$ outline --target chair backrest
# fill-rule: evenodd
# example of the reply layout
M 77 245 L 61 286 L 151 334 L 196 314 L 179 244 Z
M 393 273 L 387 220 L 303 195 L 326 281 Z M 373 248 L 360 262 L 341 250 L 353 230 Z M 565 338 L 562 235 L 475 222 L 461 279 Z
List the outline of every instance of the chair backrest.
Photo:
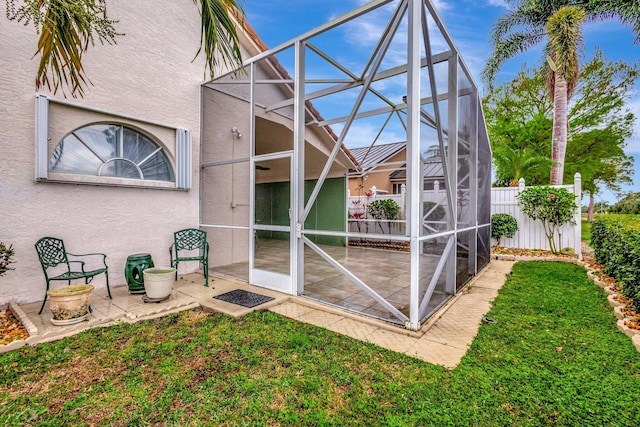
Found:
M 44 237 L 36 242 L 35 247 L 41 264 L 43 268 L 54 267 L 62 263 L 68 264 L 67 254 L 62 240 L 51 237 Z
M 207 233 L 199 229 L 189 228 L 178 231 L 174 233 L 174 242 L 176 250 L 185 250 L 204 249 L 207 239 Z

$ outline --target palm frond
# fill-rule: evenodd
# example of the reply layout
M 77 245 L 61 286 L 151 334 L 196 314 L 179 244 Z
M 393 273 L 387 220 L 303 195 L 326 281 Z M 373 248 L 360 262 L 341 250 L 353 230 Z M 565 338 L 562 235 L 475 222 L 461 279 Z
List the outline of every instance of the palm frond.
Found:
M 488 60 L 486 65 L 482 72 L 483 78 L 491 87 L 495 79 L 495 76 L 503 64 L 508 60 L 512 58 L 519 53 L 524 52 L 543 41 L 545 36 L 543 32 L 514 32 L 497 44 L 494 48 L 492 54 Z
M 542 31 L 546 23 L 546 20 L 541 20 L 527 9 L 520 8 L 508 12 L 504 15 L 500 16 L 490 30 L 490 40 L 492 45 L 494 46 L 502 41 L 503 37 L 514 29 L 525 28 L 531 31 Z
M 214 77 L 220 63 L 231 69 L 237 69 L 241 67 L 243 62 L 235 21 L 232 17 L 233 13 L 240 21 L 244 20 L 244 10 L 241 4 L 235 0 L 194 0 L 195 4 L 199 6 L 201 18 L 201 45 L 197 52 L 196 57 L 203 51 L 210 78 Z
M 16 9 L 16 0 L 7 0 L 7 15 L 10 20 L 16 20 L 26 25 L 33 22 L 39 34 L 36 55 L 41 55 L 36 78 L 36 89 L 46 86 L 55 93 L 60 89 L 66 97 L 65 88 L 69 89 L 72 96 L 82 96 L 89 82 L 82 65 L 82 57 L 90 45 L 94 45 L 96 36 L 101 43 L 115 44 L 115 39 L 118 34 L 113 26 L 116 22 L 107 18 L 105 0 L 23 0 L 24 4 Z
M 587 15 L 587 21 L 590 22 L 596 21 L 617 20 L 623 24 L 631 26 L 635 36 L 634 44 L 640 44 L 640 2 L 627 0 L 582 0 L 586 2 L 584 6 Z

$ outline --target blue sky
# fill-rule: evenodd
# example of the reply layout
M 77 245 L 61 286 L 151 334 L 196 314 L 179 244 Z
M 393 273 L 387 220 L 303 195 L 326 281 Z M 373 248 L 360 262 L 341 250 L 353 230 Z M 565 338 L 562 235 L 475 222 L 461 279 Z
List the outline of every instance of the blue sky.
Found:
M 244 0 L 248 21 L 265 43 L 270 47 L 283 43 L 332 19 L 346 13 L 367 2 L 366 0 L 273 0 L 266 2 L 262 0 Z M 488 37 L 490 28 L 498 16 L 505 12 L 506 3 L 502 0 L 432 0 L 453 39 L 470 69 L 479 87 L 483 85 L 480 77 L 480 73 L 490 53 Z M 584 28 L 585 44 L 585 56 L 591 58 L 595 46 L 599 46 L 608 59 L 613 60 L 623 59 L 631 63 L 640 64 L 640 45 L 633 45 L 632 30 L 613 21 L 587 24 Z M 634 95 L 628 105 L 637 117 L 634 136 L 627 141 L 626 151 L 635 157 L 635 172 L 633 185 L 627 186 L 622 191 L 640 191 L 640 84 L 638 84 Z M 521 54 L 506 64 L 498 76 L 498 81 L 508 81 L 520 70 L 525 62 L 529 65 L 536 65 L 540 59 L 540 49 L 526 54 Z M 371 20 L 358 36 L 364 38 L 381 34 L 383 22 Z M 615 195 L 605 190 L 599 197 L 611 202 L 615 202 Z M 336 40 L 336 43 L 353 43 L 354 40 Z

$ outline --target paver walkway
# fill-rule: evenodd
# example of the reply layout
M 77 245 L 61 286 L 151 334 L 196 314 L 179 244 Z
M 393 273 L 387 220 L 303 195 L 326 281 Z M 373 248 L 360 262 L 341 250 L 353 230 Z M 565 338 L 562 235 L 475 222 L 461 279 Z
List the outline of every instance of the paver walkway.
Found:
M 256 309 L 267 309 L 296 320 L 312 324 L 361 340 L 370 342 L 393 351 L 402 352 L 427 362 L 453 368 L 460 362 L 477 333 L 484 315 L 489 309 L 513 264 L 511 261 L 494 261 L 474 279 L 467 287 L 449 302 L 418 331 L 408 331 L 388 323 L 350 313 L 299 297 L 295 297 L 253 286 L 243 282 L 218 278 L 208 287 L 203 286 L 203 276 L 199 274 L 184 275 L 180 277 L 169 300 L 156 304 L 144 304 L 140 295 L 130 295 L 126 286 L 112 289 L 113 300 L 106 298 L 106 290 L 95 290 L 92 299 L 93 312 L 88 321 L 68 326 L 55 326 L 50 323 L 48 309 L 38 316 L 40 303 L 25 304 L 14 308 L 31 335 L 26 341 L 16 341 L 6 346 L 0 346 L 0 352 L 6 351 L 23 346 L 61 339 L 92 327 L 108 326 L 118 322 L 135 322 L 201 306 L 237 317 L 242 316 Z M 274 297 L 274 300 L 252 309 L 218 300 L 212 297 L 239 288 Z

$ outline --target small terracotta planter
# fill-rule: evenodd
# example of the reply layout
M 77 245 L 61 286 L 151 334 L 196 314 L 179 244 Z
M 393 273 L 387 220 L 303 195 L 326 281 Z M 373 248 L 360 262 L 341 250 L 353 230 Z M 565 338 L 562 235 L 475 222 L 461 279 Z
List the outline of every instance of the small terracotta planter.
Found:
M 143 270 L 145 292 L 147 297 L 151 299 L 156 299 L 156 300 L 168 298 L 171 293 L 175 279 L 176 269 L 168 267 L 156 267 Z
M 51 322 L 55 325 L 68 325 L 80 322 L 87 318 L 89 313 L 90 299 L 94 286 L 89 284 L 80 284 L 76 285 L 63 286 L 48 290 L 47 294 L 49 298 L 49 306 L 53 316 Z

